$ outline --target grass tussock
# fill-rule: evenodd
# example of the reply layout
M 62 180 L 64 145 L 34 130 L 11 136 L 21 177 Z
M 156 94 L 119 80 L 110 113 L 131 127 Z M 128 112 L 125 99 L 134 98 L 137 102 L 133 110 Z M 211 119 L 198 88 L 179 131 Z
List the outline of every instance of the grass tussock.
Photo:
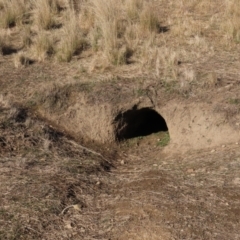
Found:
M 101 34 L 101 41 L 102 49 L 109 61 L 115 63 L 117 62 L 118 54 L 117 52 L 119 48 L 118 44 L 118 24 L 121 15 L 120 10 L 116 4 L 116 0 L 111 0 L 106 2 L 103 0 L 93 0 L 92 4 L 93 4 L 94 11 L 95 15 L 95 28 L 100 30 Z
M 38 28 L 46 30 L 50 29 L 56 25 L 56 22 L 55 17 L 58 11 L 58 6 L 56 1 L 54 0 L 53 1 L 47 0 L 34 0 L 32 4 L 33 12 L 33 16 L 34 22 Z
M 6 43 L 7 39 L 6 34 L 5 34 L 1 32 L 0 33 L 0 54 L 4 53 L 3 52 L 3 50 L 6 45 Z
M 34 62 L 29 58 L 25 52 L 21 51 L 19 52 L 18 53 L 14 55 L 13 62 L 15 67 L 18 68 L 27 66 L 32 63 Z
M 60 61 L 69 62 L 72 58 L 75 53 L 79 52 L 84 48 L 85 42 L 85 41 L 82 36 L 80 30 L 79 23 L 75 14 L 72 10 L 70 10 L 68 16 L 68 17 L 62 30 L 63 34 L 60 42 L 57 54 L 57 59 Z
M 122 1 L 121 4 L 115 0 L 108 1 L 106 5 L 103 0 L 92 0 L 93 7 L 95 15 L 95 29 L 99 29 L 101 36 L 99 44 L 103 50 L 108 61 L 116 65 L 119 65 L 128 63 L 128 58 L 131 56 L 139 42 L 139 38 L 141 35 L 148 35 L 155 31 L 156 33 L 159 22 L 156 14 L 152 11 L 152 7 L 148 4 L 144 5 L 142 0 Z
M 23 22 L 25 15 L 27 11 L 27 8 L 24 0 L 10 0 L 6 1 L 2 0 L 0 3 L 0 27 L 3 28 L 8 28 L 13 27 L 17 25 L 21 25 Z
M 129 19 L 133 22 L 137 22 L 139 20 L 141 11 L 142 11 L 143 7 L 143 0 L 128 0 L 130 1 L 126 1 L 125 6 L 128 19 Z
M 26 26 L 22 32 L 21 39 L 22 43 L 22 47 L 25 48 L 29 48 L 32 43 L 32 35 L 31 28 L 27 26 Z
M 93 50 L 99 52 L 98 56 L 102 56 L 106 61 L 107 64 L 119 65 L 128 64 L 131 58 L 137 51 L 141 52 L 143 42 L 154 34 L 158 33 L 159 20 L 151 1 L 137 0 L 122 1 L 112 0 L 107 1 L 99 0 L 90 0 L 79 3 L 74 1 L 46 0 L 33 0 L 30 2 L 11 0 L 7 1 L 1 0 L 0 3 L 1 25 L 6 28 L 13 26 L 17 26 L 22 23 L 20 39 L 22 43 L 22 50 L 27 51 L 32 54 L 33 58 L 38 61 L 44 61 L 50 55 L 55 54 L 57 60 L 69 62 L 75 54 L 80 54 L 87 46 Z M 55 46 L 53 47 L 53 41 Z
M 147 31 L 151 33 L 152 32 L 158 32 L 159 26 L 159 21 L 157 15 L 154 11 L 154 7 L 152 5 L 148 4 L 143 8 L 143 9 L 140 15 L 140 25 L 142 28 L 143 32 L 145 32 Z
M 41 62 L 45 60 L 49 56 L 53 55 L 54 53 L 54 41 L 53 37 L 46 32 L 44 31 L 40 31 L 42 32 L 39 32 L 37 37 L 36 38 L 34 43 L 33 44 L 31 49 L 32 51 L 33 57 L 34 55 L 36 59 Z
M 226 15 L 227 19 L 225 23 L 223 23 L 224 27 L 225 32 L 226 31 L 228 39 L 232 39 L 234 41 L 238 43 L 240 42 L 240 2 L 237 0 L 227 0 L 225 1 L 226 7 Z

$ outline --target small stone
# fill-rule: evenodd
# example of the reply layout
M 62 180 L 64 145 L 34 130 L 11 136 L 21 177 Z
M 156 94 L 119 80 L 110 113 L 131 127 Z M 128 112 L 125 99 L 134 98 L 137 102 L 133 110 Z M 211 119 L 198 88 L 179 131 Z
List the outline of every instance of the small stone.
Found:
M 155 167 L 159 166 L 157 164 L 153 164 L 154 168 Z
M 80 230 L 81 233 L 85 233 L 85 229 L 82 227 Z
M 96 184 L 96 185 L 100 185 L 100 181 L 99 180 Z
M 74 207 L 73 208 L 78 211 L 81 211 L 81 207 L 77 204 L 76 204 L 72 206 Z
M 72 229 L 72 224 L 69 220 L 68 222 L 66 222 L 65 228 L 70 229 Z
M 236 142 L 235 144 L 238 145 L 240 143 Z
M 226 146 L 227 145 L 222 145 L 222 148 L 225 148 Z
M 238 185 L 240 185 L 240 178 L 236 178 L 233 180 L 233 184 Z
M 190 173 L 194 172 L 194 169 L 187 169 L 187 173 Z
M 120 165 L 122 165 L 126 164 L 125 163 L 124 159 L 123 161 L 122 159 L 120 163 L 122 164 Z
M 211 153 L 213 153 L 217 150 L 213 149 L 212 148 Z

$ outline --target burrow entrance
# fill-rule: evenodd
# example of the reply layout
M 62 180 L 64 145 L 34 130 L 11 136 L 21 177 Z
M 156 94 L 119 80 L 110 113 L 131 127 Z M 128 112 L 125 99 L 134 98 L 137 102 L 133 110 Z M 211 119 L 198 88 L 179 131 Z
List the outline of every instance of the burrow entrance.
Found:
M 116 128 L 115 132 L 116 134 L 116 140 L 119 141 L 142 136 L 145 136 L 162 131 L 164 132 L 168 131 L 168 128 L 165 119 L 158 113 L 154 110 L 150 108 L 143 108 L 141 109 L 134 109 L 128 110 L 124 112 L 119 113 L 114 120 Z

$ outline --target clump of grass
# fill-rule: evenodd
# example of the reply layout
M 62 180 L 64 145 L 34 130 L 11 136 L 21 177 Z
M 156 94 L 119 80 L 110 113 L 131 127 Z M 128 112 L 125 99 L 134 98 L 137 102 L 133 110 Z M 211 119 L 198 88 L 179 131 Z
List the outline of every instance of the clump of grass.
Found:
M 3 52 L 3 50 L 6 46 L 6 35 L 1 32 L 0 33 L 0 54 L 4 53 Z
M 54 43 L 53 38 L 46 33 L 47 32 L 41 31 L 38 34 L 32 47 L 32 52 L 35 57 L 38 61 L 44 61 L 46 58 L 54 53 Z
M 229 99 L 229 101 L 230 104 L 239 105 L 240 103 L 240 99 L 236 98 L 233 98 Z
M 134 51 L 137 47 L 139 43 L 140 39 L 139 38 L 138 28 L 137 28 L 136 24 L 132 24 L 128 26 L 127 26 L 124 36 L 126 42 L 129 47 Z
M 95 15 L 95 29 L 100 29 L 101 37 L 98 42 L 102 49 L 108 61 L 113 64 L 118 65 L 129 63 L 128 59 L 132 54 L 135 50 L 140 42 L 139 39 L 141 35 L 145 37 L 150 35 L 154 32 L 158 32 L 159 24 L 157 16 L 153 10 L 153 6 L 149 3 L 143 4 L 143 0 L 139 0 L 121 1 L 121 5 L 119 2 L 120 1 L 112 0 L 106 2 L 102 0 L 92 0 L 92 3 Z M 95 42 L 94 46 L 98 45 Z
M 118 41 L 118 22 L 120 18 L 120 14 L 119 5 L 116 0 L 110 0 L 106 2 L 103 0 L 92 0 L 95 16 L 95 27 L 100 29 L 102 38 L 102 44 L 103 50 L 107 58 L 110 62 L 115 63 L 117 62 L 116 58 L 118 54 L 115 52 L 117 52 L 119 48 Z
M 114 65 L 122 65 L 128 63 L 128 60 L 129 58 L 132 54 L 132 50 L 125 45 L 123 46 L 122 47 L 118 49 L 114 49 L 112 53 L 111 51 L 111 56 L 110 53 L 108 57 Z
M 81 4 L 81 11 L 79 13 L 79 20 L 81 24 L 81 28 L 85 34 L 88 34 L 90 31 L 94 26 L 94 13 L 93 8 L 89 7 L 89 4 L 85 3 L 87 4 Z
M 33 0 L 33 6 L 32 4 L 33 12 L 33 16 L 35 24 L 39 27 L 38 28 L 46 30 L 50 29 L 56 25 L 55 16 L 57 14 L 58 10 L 57 4 L 55 0 Z
M 163 147 L 167 146 L 169 144 L 170 140 L 170 136 L 168 132 L 166 132 L 163 137 L 159 139 L 157 145 Z
M 136 22 L 138 21 L 140 17 L 139 14 L 141 13 L 143 6 L 143 0 L 128 0 L 130 1 L 126 1 L 125 6 L 126 4 L 126 10 L 127 16 L 132 22 Z
M 30 47 L 31 43 L 32 45 L 32 40 L 31 31 L 30 27 L 27 26 L 23 29 L 21 38 L 22 42 L 22 46 L 25 47 Z
M 32 60 L 28 57 L 26 53 L 22 51 L 18 52 L 18 53 L 14 55 L 13 62 L 14 62 L 14 66 L 17 68 L 24 66 L 26 66 L 32 63 Z
M 224 22 L 225 27 L 223 28 L 226 30 L 227 34 L 228 37 L 238 43 L 240 42 L 240 2 L 237 0 L 229 0 L 227 1 L 226 2 L 226 9 L 227 20 L 225 24 Z
M 81 51 L 84 47 L 86 45 L 86 41 L 84 39 L 81 35 L 80 27 L 79 26 L 76 15 L 75 14 L 71 9 L 69 12 L 69 16 L 63 28 L 63 36 L 61 40 L 57 55 L 57 59 L 60 61 L 69 62 L 72 58 L 75 53 Z
M 26 3 L 25 5 L 24 0 L 8 0 L 6 1 L 2 1 L 1 4 L 0 21 L 0 27 L 5 28 L 7 28 L 14 27 L 14 26 L 22 24 L 22 21 L 27 10 Z
M 147 4 L 144 8 L 140 15 L 140 26 L 142 27 L 143 31 L 154 32 L 158 32 L 159 26 L 159 21 L 157 16 L 155 12 L 154 11 L 154 7 L 149 4 Z

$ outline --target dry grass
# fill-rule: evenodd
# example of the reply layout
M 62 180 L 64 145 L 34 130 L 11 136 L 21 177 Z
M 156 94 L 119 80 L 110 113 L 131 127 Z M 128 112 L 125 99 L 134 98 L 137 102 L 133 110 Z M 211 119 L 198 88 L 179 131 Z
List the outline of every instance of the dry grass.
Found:
M 151 35 L 151 32 L 158 32 L 159 28 L 159 20 L 157 14 L 155 13 L 154 6 L 150 5 L 151 4 L 146 4 L 146 6 L 144 6 L 142 11 L 140 15 L 140 25 L 145 33 L 145 31 L 148 31 Z
M 28 57 L 28 56 L 25 52 L 22 51 L 18 52 L 18 53 L 14 55 L 13 60 L 14 66 L 17 68 L 28 66 L 30 64 L 34 62 Z
M 119 6 L 119 2 L 115 0 L 108 1 L 107 4 L 101 0 L 93 0 L 92 2 L 95 14 L 95 27 L 100 29 L 101 37 L 99 42 L 103 50 L 108 61 L 116 65 L 120 65 L 128 63 L 128 59 L 132 54 L 133 50 L 135 50 L 139 42 L 140 33 L 143 33 L 143 35 L 147 36 L 151 35 L 151 32 L 156 31 L 159 24 L 156 14 L 152 10 L 151 4 L 147 4 L 143 8 L 143 2 L 140 0 L 121 2 L 120 7 Z
M 80 55 L 86 50 L 89 57 L 92 52 L 90 63 L 99 67 L 92 66 L 91 69 L 105 68 L 112 65 L 136 65 L 135 69 L 143 73 L 150 73 L 162 80 L 171 80 L 176 81 L 179 77 L 183 78 L 182 70 L 178 68 L 178 62 L 196 62 L 201 58 L 206 58 L 214 54 L 212 40 L 217 39 L 219 46 L 216 48 L 234 46 L 239 40 L 239 2 L 235 0 L 226 0 L 218 4 L 204 0 L 198 1 L 185 0 L 178 2 L 163 1 L 161 4 L 155 1 L 135 0 L 118 1 L 114 0 L 107 1 L 99 0 L 73 1 L 59 0 L 34 0 L 24 5 L 25 1 L 10 0 L 12 1 L 0 0 L 0 14 L 13 17 L 2 17 L 3 26 L 7 27 L 17 25 L 10 31 L 10 35 L 18 31 L 22 44 L 20 48 L 36 61 L 45 61 L 50 58 L 59 61 L 68 62 L 73 59 L 81 59 Z M 191 68 L 195 76 L 197 75 L 197 70 Z M 183 49 L 187 49 L 183 55 Z M 8 18 L 13 20 L 3 20 Z
M 232 39 L 234 41 L 238 43 L 240 42 L 240 2 L 236 0 L 227 0 L 225 1 L 226 7 L 226 15 L 227 19 L 225 23 L 223 23 L 223 28 L 226 32 L 228 37 L 228 39 Z
M 54 41 L 53 36 L 44 31 L 40 31 L 42 32 L 39 32 L 31 48 L 31 52 L 35 59 L 36 59 L 41 62 L 42 61 L 44 61 L 47 57 L 52 55 L 54 52 Z
M 58 10 L 57 5 L 55 0 L 54 1 L 46 0 L 34 0 L 32 8 L 33 8 L 33 16 L 34 22 L 38 28 L 46 30 L 50 29 L 56 25 L 55 15 L 57 14 Z
M 22 47 L 27 49 L 28 48 L 29 48 L 32 43 L 33 40 L 32 35 L 31 28 L 30 26 L 26 26 L 23 30 L 22 32 L 21 39 L 22 43 Z
M 127 16 L 132 22 L 138 22 L 140 17 L 140 14 L 143 8 L 143 5 L 144 1 L 142 0 L 130 0 L 125 2 L 125 5 Z
M 62 37 L 58 48 L 57 57 L 58 60 L 61 61 L 69 62 L 72 58 L 75 53 L 79 52 L 84 48 L 85 42 L 80 31 L 79 23 L 76 15 L 75 14 L 73 10 L 69 10 L 67 14 L 67 18 L 65 22 L 65 24 L 62 30 Z
M 5 33 L 1 32 L 0 33 L 0 54 L 4 53 L 2 52 L 4 47 L 6 46 L 7 38 Z
M 0 13 L 0 27 L 5 28 L 13 27 L 17 25 L 17 26 L 21 25 L 24 19 L 27 9 L 26 4 L 24 0 L 11 0 L 5 1 L 7 0 L 2 0 L 0 4 L 1 8 Z
M 32 118 L 26 110 L 6 105 L 0 95 L 0 128 L 1 132 L 0 143 L 0 167 L 1 177 L 0 196 L 1 200 L 0 207 L 0 239 L 4 239 L 8 240 L 13 239 L 67 239 L 71 236 L 72 239 L 87 239 L 98 234 L 98 219 L 100 215 L 100 208 L 96 209 L 96 201 L 94 196 L 98 191 L 104 193 L 100 188 L 104 182 L 107 175 L 104 170 L 104 160 L 94 152 L 69 139 L 59 132 L 47 125 L 42 121 Z
M 61 107 L 61 114 L 75 115 L 74 101 L 99 103 L 106 100 L 106 104 L 116 101 L 128 102 L 129 98 L 121 95 L 122 91 L 143 103 L 147 97 L 161 108 L 168 99 L 172 99 L 175 95 L 165 95 L 160 91 L 179 92 L 190 99 L 186 101 L 206 101 L 208 105 L 215 104 L 215 96 L 211 99 L 212 90 L 217 95 L 225 94 L 219 104 L 224 109 L 228 100 L 232 106 L 225 109 L 230 122 L 233 114 L 239 113 L 239 98 L 237 90 L 239 75 L 239 7 L 239 1 L 229 0 L 214 1 L 200 0 L 163 1 L 129 0 L 119 1 L 115 0 L 57 1 L 23 1 L 33 3 L 17 10 L 20 1 L 0 0 L 1 29 L 0 40 L 0 51 L 11 46 L 19 53 L 0 56 L 1 76 L 0 84 L 4 95 L 0 96 L 0 239 L 144 239 L 159 239 L 162 231 L 162 223 L 175 239 L 239 239 L 239 223 L 240 153 L 236 144 L 236 152 L 224 147 L 212 154 L 202 151 L 196 156 L 181 157 L 181 153 L 171 161 L 159 154 L 159 149 L 152 148 L 151 144 L 129 149 L 121 167 L 108 174 L 104 171 L 106 164 L 100 156 L 84 149 L 81 145 L 55 129 L 47 122 L 17 108 L 13 108 L 3 100 L 6 94 L 17 102 L 26 101 L 29 106 L 40 107 L 35 103 L 26 100 L 42 97 L 37 89 L 47 88 L 44 109 L 52 108 L 49 104 L 56 104 L 56 109 Z M 56 92 L 49 90 L 50 84 L 61 83 L 63 90 L 69 82 L 87 81 L 91 78 L 91 82 L 77 88 Z M 154 89 L 154 94 L 150 90 L 143 96 L 137 96 L 133 93 L 138 89 Z M 100 67 L 90 73 L 81 69 L 88 69 L 93 60 Z M 75 98 L 77 91 L 83 91 L 89 98 Z M 91 86 L 100 82 L 101 88 L 96 92 Z M 48 63 L 52 60 L 71 62 L 71 64 L 55 63 Z M 27 66 L 36 61 L 46 63 Z M 102 66 L 111 66 L 102 73 Z M 163 26 L 168 26 L 170 30 L 165 32 Z M 19 69 L 12 69 L 13 63 Z M 177 101 L 182 99 L 179 95 Z M 7 62 L 13 58 L 13 62 Z
M 106 2 L 102 0 L 94 0 L 93 3 L 94 10 L 95 16 L 95 27 L 100 29 L 101 33 L 101 39 L 102 43 L 101 44 L 104 52 L 109 61 L 117 64 L 118 58 L 119 43 L 118 40 L 118 24 L 120 20 L 121 13 L 116 1 L 117 0 L 111 0 L 107 2 Z

